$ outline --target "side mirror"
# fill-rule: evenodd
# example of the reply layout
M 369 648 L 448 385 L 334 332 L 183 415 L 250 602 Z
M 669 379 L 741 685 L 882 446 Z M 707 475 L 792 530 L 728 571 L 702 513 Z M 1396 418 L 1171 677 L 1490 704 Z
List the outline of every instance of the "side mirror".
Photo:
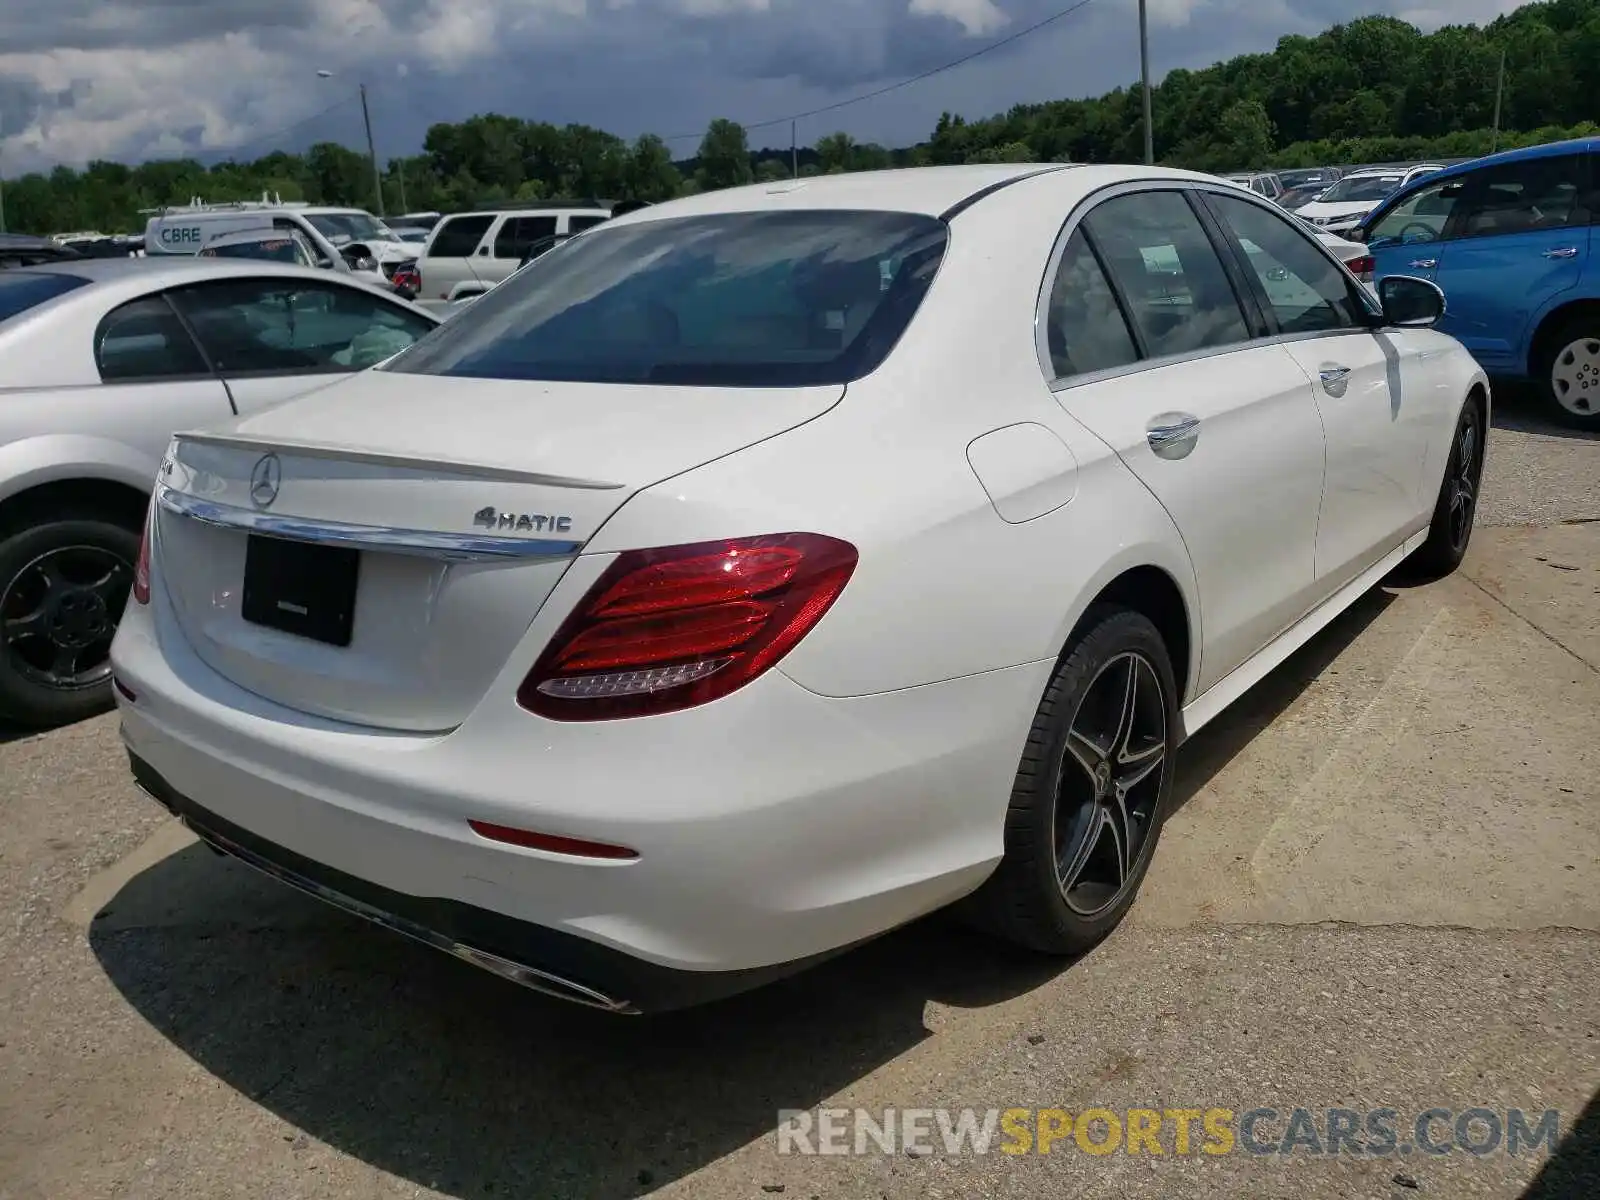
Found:
M 1446 300 L 1443 292 L 1436 284 L 1424 279 L 1402 276 L 1388 276 L 1378 283 L 1378 296 L 1385 321 L 1389 325 L 1402 328 L 1427 328 L 1432 326 L 1446 313 Z

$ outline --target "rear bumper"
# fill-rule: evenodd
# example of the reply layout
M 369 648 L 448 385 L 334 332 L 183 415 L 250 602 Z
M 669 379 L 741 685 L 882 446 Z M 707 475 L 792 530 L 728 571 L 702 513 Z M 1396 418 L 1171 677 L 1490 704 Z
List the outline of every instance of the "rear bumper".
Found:
M 389 733 L 328 721 L 278 706 L 233 685 L 199 659 L 159 599 L 152 606 L 128 606 L 113 650 L 123 737 L 142 785 L 212 844 L 328 901 L 513 978 L 483 954 L 555 978 L 544 990 L 625 1012 L 675 1007 L 745 990 L 941 907 L 979 886 L 1001 856 L 1005 808 L 1026 732 L 1052 664 L 1047 662 L 876 696 L 839 700 L 817 696 L 775 670 L 714 704 L 658 718 L 570 724 L 537 719 L 514 704 L 518 672 L 509 668 L 460 728 L 439 734 Z M 471 819 L 633 848 L 637 859 L 603 862 L 485 840 L 470 829 Z
M 136 783 L 212 848 L 239 860 L 269 876 L 333 906 L 546 995 L 616 1014 L 634 1015 L 664 1011 L 710 1002 L 771 982 L 832 956 L 848 947 L 766 968 L 719 972 L 682 971 L 660 966 L 587 940 L 457 901 L 412 896 L 356 878 L 265 840 L 211 812 L 173 789 L 149 764 L 129 752 L 130 766 Z

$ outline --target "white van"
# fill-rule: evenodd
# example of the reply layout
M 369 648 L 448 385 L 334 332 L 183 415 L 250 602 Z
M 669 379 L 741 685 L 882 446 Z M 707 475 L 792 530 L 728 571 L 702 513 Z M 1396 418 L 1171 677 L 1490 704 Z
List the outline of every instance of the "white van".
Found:
M 401 241 L 379 221 L 364 210 L 286 202 L 264 196 L 261 201 L 209 204 L 197 199 L 188 205 L 149 210 L 144 243 L 148 255 L 176 254 L 193 255 L 221 236 L 296 231 L 317 251 L 320 266 L 332 267 L 342 262 L 355 272 L 387 281 L 400 264 L 416 261 L 418 247 Z
M 452 302 L 480 295 L 515 272 L 523 263 L 526 252 L 536 243 L 561 235 L 571 235 L 609 220 L 612 206 L 600 202 L 538 201 L 518 203 L 493 210 L 482 210 L 445 216 L 433 229 L 417 263 L 421 278 L 419 300 Z

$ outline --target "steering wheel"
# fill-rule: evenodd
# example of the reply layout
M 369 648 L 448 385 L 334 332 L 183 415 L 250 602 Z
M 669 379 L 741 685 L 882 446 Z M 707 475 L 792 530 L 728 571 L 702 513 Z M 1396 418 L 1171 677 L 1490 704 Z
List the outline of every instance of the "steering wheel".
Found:
M 1398 240 L 1405 243 L 1408 239 L 1408 234 L 1413 230 L 1421 230 L 1424 236 L 1418 240 L 1425 240 L 1429 241 L 1436 240 L 1439 236 L 1439 232 L 1429 225 L 1419 221 L 1412 221 L 1402 227 L 1398 235 Z

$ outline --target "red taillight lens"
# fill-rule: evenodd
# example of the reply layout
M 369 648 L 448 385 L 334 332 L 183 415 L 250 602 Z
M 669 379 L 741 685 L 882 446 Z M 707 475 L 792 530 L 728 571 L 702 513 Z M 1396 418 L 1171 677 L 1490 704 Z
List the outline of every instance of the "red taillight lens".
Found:
M 1347 263 L 1349 270 L 1364 282 L 1370 282 L 1375 272 L 1375 258 L 1371 256 L 1358 256 Z
M 857 551 L 846 542 L 816 534 L 787 534 L 622 553 L 605 572 L 559 630 L 518 691 L 519 704 L 537 714 L 561 720 L 593 720 L 661 713 L 698 705 L 728 694 L 770 668 L 814 627 L 841 592 L 857 564 Z
M 148 605 L 150 598 L 150 555 L 151 525 L 154 518 L 154 508 L 153 503 L 148 511 L 143 529 L 135 566 L 132 590 L 132 597 L 139 605 Z

